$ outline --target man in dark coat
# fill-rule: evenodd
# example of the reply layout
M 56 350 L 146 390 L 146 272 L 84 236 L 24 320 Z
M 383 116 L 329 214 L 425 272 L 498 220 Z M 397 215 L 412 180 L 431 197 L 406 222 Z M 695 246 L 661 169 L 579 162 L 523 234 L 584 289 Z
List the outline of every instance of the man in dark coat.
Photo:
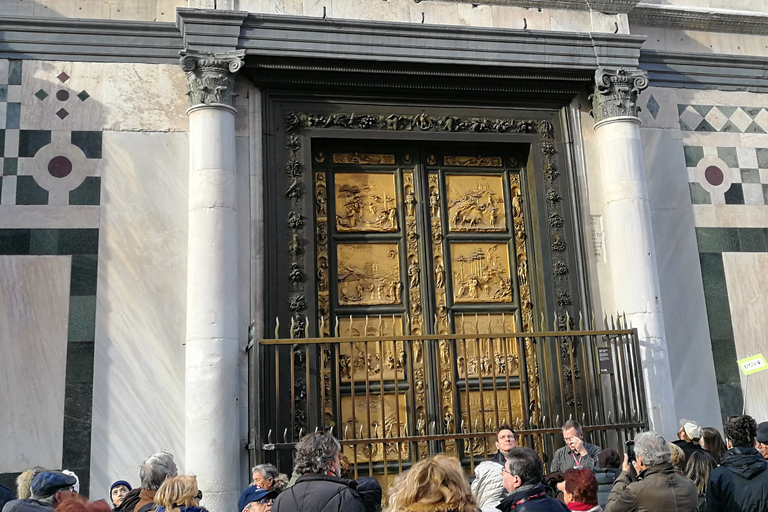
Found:
M 682 466 L 684 469 L 691 454 L 697 451 L 705 451 L 700 444 L 700 440 L 702 436 L 702 429 L 698 424 L 693 421 L 685 419 L 681 419 L 680 422 L 680 428 L 678 432 L 678 440 L 673 441 L 672 443 L 681 448 L 685 456 Z
M 507 497 L 501 501 L 497 508 L 502 512 L 556 512 L 567 512 L 568 508 L 562 503 L 548 496 L 542 481 L 542 463 L 537 453 L 529 448 L 521 447 L 512 449 L 507 455 L 507 461 L 502 471 L 504 488 L 509 492 Z
M 363 503 L 356 489 L 357 483 L 353 480 L 342 479 L 338 476 L 340 469 L 339 455 L 341 448 L 337 440 L 327 433 L 314 433 L 306 436 L 297 445 L 293 472 L 301 475 L 294 485 L 283 491 L 272 504 L 271 512 L 365 512 Z
M 13 500 L 15 498 L 15 494 L 11 490 L 4 486 L 0 484 L 0 510 L 2 510 L 3 506 L 8 502 Z
M 687 477 L 677 474 L 670 462 L 670 449 L 666 440 L 658 432 L 651 431 L 638 434 L 635 438 L 636 460 L 633 464 L 638 475 L 637 481 L 633 481 L 630 472 L 629 460 L 625 453 L 622 471 L 616 480 L 607 501 L 605 512 L 696 512 L 698 505 L 698 494 L 696 485 Z
M 496 442 L 497 452 L 490 460 L 503 466 L 506 462 L 506 455 L 509 451 L 518 446 L 514 431 L 510 426 L 503 424 L 498 427 L 496 435 Z
M 721 465 L 711 472 L 707 487 L 704 512 L 739 512 L 744 511 L 755 512 L 768 511 L 768 466 L 764 458 L 755 448 L 756 422 L 751 416 L 744 415 L 730 418 L 724 427 L 728 448 L 721 460 Z

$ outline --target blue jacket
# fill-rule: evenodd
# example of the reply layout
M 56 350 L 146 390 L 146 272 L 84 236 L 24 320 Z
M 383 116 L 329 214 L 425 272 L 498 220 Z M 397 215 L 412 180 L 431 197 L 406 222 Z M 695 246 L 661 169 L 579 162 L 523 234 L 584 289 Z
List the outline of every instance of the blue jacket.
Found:
M 209 512 L 204 507 L 184 506 L 179 507 L 179 508 L 181 512 Z M 164 512 L 166 511 L 165 507 L 159 506 L 158 507 L 155 511 L 156 512 Z
M 531 486 L 524 486 L 519 488 L 511 493 L 504 499 L 500 503 L 497 507 L 501 512 L 568 512 L 569 509 L 561 502 L 548 496 L 545 488 L 543 484 L 538 484 Z
M 757 512 L 768 511 L 768 466 L 765 460 L 755 448 L 749 447 L 736 447 L 725 452 L 721 461 L 721 465 L 712 471 L 708 482 L 704 507 L 704 512 Z

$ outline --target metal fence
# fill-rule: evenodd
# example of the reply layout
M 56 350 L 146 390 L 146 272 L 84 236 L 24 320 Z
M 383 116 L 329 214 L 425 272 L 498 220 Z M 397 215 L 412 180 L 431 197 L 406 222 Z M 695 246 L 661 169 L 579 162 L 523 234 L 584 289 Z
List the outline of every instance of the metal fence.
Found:
M 563 443 L 561 425 L 569 418 L 582 423 L 586 441 L 620 451 L 625 441 L 647 427 L 647 414 L 636 330 L 610 319 L 612 330 L 581 329 L 565 331 L 547 330 L 542 319 L 542 332 L 483 333 L 482 317 L 468 320 L 477 334 L 443 335 L 397 335 L 399 319 L 366 318 L 364 333 L 369 333 L 368 322 L 376 325 L 373 336 L 345 336 L 345 320 L 336 321 L 335 338 L 262 339 L 256 346 L 256 412 L 252 446 L 254 460 L 275 462 L 282 471 L 290 473 L 291 453 L 296 442 L 309 431 L 325 430 L 338 438 L 357 475 L 374 475 L 386 481 L 421 459 L 441 452 L 459 457 L 467 471 L 496 452 L 495 434 L 499 425 L 508 424 L 515 430 L 520 444 L 534 448 L 546 462 Z

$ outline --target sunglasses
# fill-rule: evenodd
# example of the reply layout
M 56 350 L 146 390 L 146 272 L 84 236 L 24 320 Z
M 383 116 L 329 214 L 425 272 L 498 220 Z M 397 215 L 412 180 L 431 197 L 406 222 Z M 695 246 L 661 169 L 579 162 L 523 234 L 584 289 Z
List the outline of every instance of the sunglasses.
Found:
M 203 494 L 201 490 L 198 490 L 198 491 L 195 497 L 197 500 L 201 500 L 203 498 Z

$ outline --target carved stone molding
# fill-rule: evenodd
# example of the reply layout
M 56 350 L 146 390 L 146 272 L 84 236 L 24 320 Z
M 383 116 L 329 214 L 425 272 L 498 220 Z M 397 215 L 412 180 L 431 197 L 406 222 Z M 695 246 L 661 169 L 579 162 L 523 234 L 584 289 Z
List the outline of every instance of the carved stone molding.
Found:
M 234 75 L 243 67 L 245 51 L 241 50 L 226 52 L 202 52 L 187 49 L 180 51 L 180 65 L 187 75 L 188 79 L 188 93 L 191 107 L 202 104 L 223 104 L 232 107 L 234 102 L 235 94 L 235 80 Z
M 643 70 L 619 68 L 620 69 L 598 68 L 595 75 L 595 92 L 590 97 L 593 103 L 593 108 L 592 112 L 596 122 L 615 117 L 628 116 L 637 117 L 638 108 L 637 103 L 638 94 L 648 86 L 647 73 Z

